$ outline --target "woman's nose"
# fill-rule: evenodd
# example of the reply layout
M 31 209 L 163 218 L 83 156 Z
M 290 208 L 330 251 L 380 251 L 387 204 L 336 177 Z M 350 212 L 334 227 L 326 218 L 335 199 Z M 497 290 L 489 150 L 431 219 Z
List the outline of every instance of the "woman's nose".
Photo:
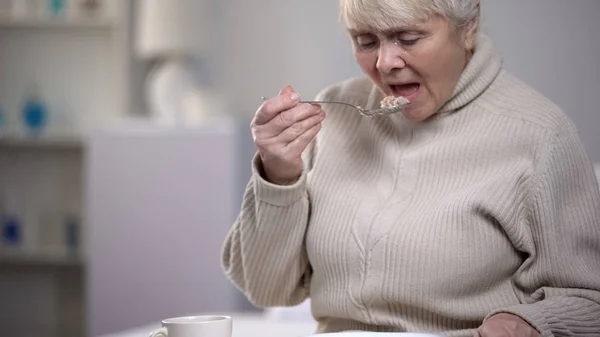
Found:
M 382 43 L 379 49 L 377 62 L 376 66 L 379 71 L 383 74 L 390 74 L 396 70 L 402 69 L 407 66 L 402 57 L 398 48 L 395 44 L 391 43 Z

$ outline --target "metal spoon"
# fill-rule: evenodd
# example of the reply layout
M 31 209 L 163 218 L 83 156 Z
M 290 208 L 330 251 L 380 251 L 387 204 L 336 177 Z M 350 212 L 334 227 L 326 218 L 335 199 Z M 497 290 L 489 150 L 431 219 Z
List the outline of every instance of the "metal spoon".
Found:
M 354 108 L 363 116 L 369 117 L 386 115 L 391 114 L 397 113 L 411 103 L 404 103 L 396 106 L 390 107 L 381 108 L 373 109 L 365 109 L 359 106 L 358 106 L 343 102 L 331 101 L 301 101 L 298 103 L 315 103 L 319 104 L 323 103 L 328 104 L 332 103 L 333 104 L 340 104 L 352 107 Z M 264 101 L 269 98 L 263 97 L 260 98 Z

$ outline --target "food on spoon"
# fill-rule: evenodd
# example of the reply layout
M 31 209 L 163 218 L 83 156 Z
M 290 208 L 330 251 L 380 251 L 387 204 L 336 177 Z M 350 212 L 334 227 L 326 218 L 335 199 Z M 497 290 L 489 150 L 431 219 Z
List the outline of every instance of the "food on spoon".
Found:
M 404 97 L 400 96 L 401 97 L 390 96 L 386 96 L 380 103 L 381 108 L 390 108 L 410 103 L 409 100 Z

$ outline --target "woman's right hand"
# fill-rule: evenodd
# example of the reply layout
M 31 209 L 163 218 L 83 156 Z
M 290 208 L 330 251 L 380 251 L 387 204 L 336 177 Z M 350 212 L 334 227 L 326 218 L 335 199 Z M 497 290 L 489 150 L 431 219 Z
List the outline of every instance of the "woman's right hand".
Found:
M 318 104 L 299 104 L 300 97 L 291 86 L 286 86 L 277 96 L 266 101 L 259 107 L 251 123 L 251 130 L 262 164 L 264 178 L 271 183 L 279 185 L 292 185 L 299 179 L 303 169 L 302 154 L 307 147 L 321 129 L 321 123 L 325 117 L 325 113 Z

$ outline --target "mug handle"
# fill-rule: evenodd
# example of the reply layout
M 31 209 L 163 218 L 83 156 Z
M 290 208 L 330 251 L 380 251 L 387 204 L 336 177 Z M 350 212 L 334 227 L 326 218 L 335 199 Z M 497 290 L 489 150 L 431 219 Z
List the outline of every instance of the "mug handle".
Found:
M 149 334 L 149 337 L 168 337 L 168 332 L 166 328 L 164 327 L 161 328 L 154 331 Z

